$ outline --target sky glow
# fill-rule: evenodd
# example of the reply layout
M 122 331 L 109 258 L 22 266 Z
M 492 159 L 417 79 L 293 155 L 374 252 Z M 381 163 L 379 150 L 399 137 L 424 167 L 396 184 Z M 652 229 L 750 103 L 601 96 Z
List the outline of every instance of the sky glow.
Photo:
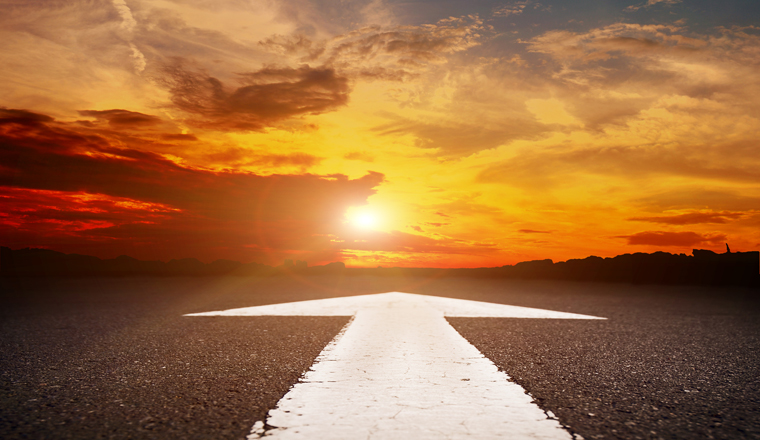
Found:
M 155 0 L 0 1 L 0 239 L 0 244 L 14 248 L 39 247 L 111 258 L 123 254 L 142 259 L 197 258 L 207 262 L 220 258 L 280 265 L 285 258 L 305 260 L 311 265 L 343 260 L 349 266 L 479 267 L 548 258 L 559 260 L 635 252 L 690 252 L 692 248 L 760 250 L 760 3 L 753 0 L 479 1 Z

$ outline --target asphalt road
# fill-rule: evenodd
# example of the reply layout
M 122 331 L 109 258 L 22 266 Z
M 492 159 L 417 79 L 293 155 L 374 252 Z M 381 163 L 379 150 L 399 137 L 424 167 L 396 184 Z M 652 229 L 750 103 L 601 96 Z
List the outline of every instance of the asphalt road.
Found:
M 490 318 L 448 318 L 454 327 L 533 396 L 541 407 L 554 413 L 570 431 L 587 439 L 683 438 L 760 439 L 760 292 L 743 289 L 720 289 L 600 284 L 449 279 L 430 280 L 357 277 L 353 278 L 267 279 L 231 278 L 158 278 L 39 280 L 0 280 L 0 439 L 118 438 L 123 439 L 243 439 L 255 422 L 263 419 L 349 319 L 341 317 L 182 317 L 185 313 L 394 290 L 533 307 L 608 317 L 607 321 L 542 320 Z

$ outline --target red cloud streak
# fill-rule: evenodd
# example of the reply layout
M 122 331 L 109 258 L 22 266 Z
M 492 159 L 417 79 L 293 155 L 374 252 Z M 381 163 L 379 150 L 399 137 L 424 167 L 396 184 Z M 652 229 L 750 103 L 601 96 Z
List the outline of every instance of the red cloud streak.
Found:
M 81 125 L 60 123 L 47 116 L 19 110 L 0 110 L 0 197 L 4 207 L 0 215 L 0 242 L 9 247 L 45 247 L 66 252 L 77 252 L 106 257 L 128 254 L 141 259 L 163 259 L 193 257 L 208 261 L 221 258 L 255 261 L 272 264 L 294 254 L 315 263 L 338 258 L 341 251 L 333 250 L 328 235 L 337 233 L 348 206 L 364 204 L 383 180 L 383 174 L 371 172 L 362 178 L 352 180 L 344 175 L 277 175 L 263 176 L 241 172 L 213 171 L 179 165 L 154 153 L 119 147 L 101 134 L 94 134 Z M 120 118 L 135 116 L 114 110 L 103 115 Z

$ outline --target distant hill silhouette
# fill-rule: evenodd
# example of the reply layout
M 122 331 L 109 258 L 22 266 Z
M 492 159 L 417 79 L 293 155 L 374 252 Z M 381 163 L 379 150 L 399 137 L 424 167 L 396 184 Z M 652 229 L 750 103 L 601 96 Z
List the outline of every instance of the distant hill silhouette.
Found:
M 102 259 L 91 256 L 63 253 L 50 250 L 28 248 L 15 250 L 0 246 L 0 277 L 73 276 L 216 276 L 225 275 L 248 276 L 273 276 L 285 274 L 314 275 L 322 274 L 437 277 L 450 276 L 481 278 L 538 279 L 604 282 L 620 282 L 642 284 L 683 284 L 760 286 L 760 252 L 728 252 L 719 254 L 709 250 L 693 249 L 693 255 L 673 254 L 662 252 L 625 254 L 610 258 L 590 257 L 555 263 L 549 259 L 523 262 L 510 266 L 483 268 L 438 269 L 434 268 L 347 268 L 340 261 L 322 266 L 307 267 L 307 262 L 287 260 L 282 266 L 274 267 L 256 263 L 243 264 L 235 261 L 219 260 L 206 264 L 194 258 L 188 258 L 168 261 L 142 261 L 123 255 L 113 259 Z

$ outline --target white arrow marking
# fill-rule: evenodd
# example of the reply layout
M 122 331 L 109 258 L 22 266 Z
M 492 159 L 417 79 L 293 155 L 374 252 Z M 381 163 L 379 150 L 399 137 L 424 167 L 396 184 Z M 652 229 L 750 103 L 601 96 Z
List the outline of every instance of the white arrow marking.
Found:
M 256 424 L 248 438 L 297 439 L 457 439 L 462 438 L 559 439 L 566 440 L 572 438 L 556 419 L 548 417 L 521 388 L 451 327 L 443 316 L 578 319 L 606 319 L 592 316 L 456 299 L 393 292 L 381 294 L 298 302 L 193 314 L 186 316 L 252 316 L 275 315 L 355 316 L 352 320 L 321 353 L 309 372 L 279 401 L 277 408 L 269 412 L 266 431 L 262 422 Z

